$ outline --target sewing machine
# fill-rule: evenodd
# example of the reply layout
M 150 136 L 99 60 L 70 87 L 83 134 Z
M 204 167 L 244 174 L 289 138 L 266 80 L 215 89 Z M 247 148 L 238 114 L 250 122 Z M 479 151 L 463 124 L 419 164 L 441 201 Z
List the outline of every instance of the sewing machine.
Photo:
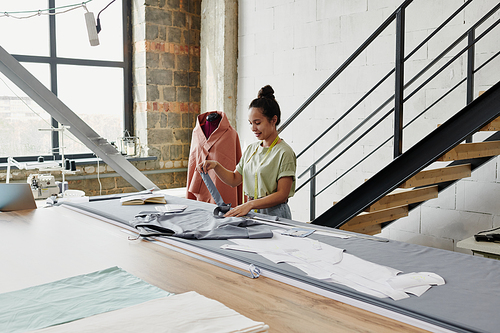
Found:
M 50 197 L 50 196 L 59 194 L 60 190 L 55 181 L 54 175 L 46 174 L 30 174 L 27 179 L 27 183 L 31 185 L 32 192 L 35 199 L 44 199 Z

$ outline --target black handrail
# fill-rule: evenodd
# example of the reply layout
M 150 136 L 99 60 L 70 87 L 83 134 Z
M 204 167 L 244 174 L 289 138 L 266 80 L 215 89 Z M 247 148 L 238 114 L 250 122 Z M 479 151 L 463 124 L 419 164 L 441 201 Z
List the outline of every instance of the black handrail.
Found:
M 448 47 L 443 51 L 432 61 L 403 86 L 405 90 L 411 85 L 431 68 L 448 53 L 453 49 L 468 36 L 469 32 L 474 30 L 500 8 L 500 4 L 492 9 L 465 33 L 460 36 Z M 391 75 L 395 72 L 395 68 L 393 68 L 363 96 L 348 110 L 298 154 L 297 159 L 301 156 L 316 143 L 350 113 Z M 331 148 L 313 163 L 317 165 L 319 163 L 339 146 L 367 122 L 392 100 L 396 97 L 393 95 L 387 100 L 368 117 L 361 122 L 356 128 L 351 131 L 341 139 Z M 406 61 L 432 37 L 445 26 L 443 23 L 428 37 L 413 50 L 409 55 L 405 57 L 404 61 Z M 473 0 L 469 0 L 450 16 L 445 22 L 446 23 L 452 19 Z M 309 167 L 298 177 L 301 178 L 308 172 L 310 171 L 311 167 Z M 316 172 L 312 177 L 318 174 L 318 172 Z
M 485 36 L 500 23 L 500 19 L 499 19 L 487 29 L 479 36 L 473 40 L 471 44 L 468 45 L 461 50 L 453 57 L 425 81 L 408 95 L 402 102 L 406 102 L 444 70 L 469 49 Z M 356 131 L 391 101 L 394 97 L 394 95 L 387 100 L 367 118 L 357 126 L 340 141 L 340 143 L 344 142 L 346 137 L 350 137 Z M 310 181 L 318 175 L 348 150 L 348 149 L 345 149 L 332 159 L 323 167 L 310 176 L 302 185 L 297 188 L 297 192 Z M 316 165 L 334 150 L 339 144 L 336 144 L 324 154 L 316 161 L 312 164 Z M 457 45 L 464 36 L 467 36 L 469 31 L 474 31 L 472 30 L 478 27 L 475 25 L 469 29 L 466 33 L 457 39 L 453 44 Z M 374 127 L 372 126 L 357 139 L 353 142 L 356 143 L 370 131 Z M 416 81 L 413 80 L 405 85 L 405 89 L 412 83 Z M 309 168 L 298 177 L 300 178 L 308 172 Z M 422 115 L 421 113 L 410 122 L 412 122 Z M 445 54 L 441 53 L 438 57 L 441 59 Z M 494 12 L 490 11 L 487 15 L 491 16 Z M 417 74 L 420 77 L 424 72 L 422 71 Z M 453 49 L 451 48 L 447 48 L 444 52 Z M 382 118 L 384 119 L 389 115 L 387 114 Z M 352 147 L 354 145 L 352 144 L 348 146 L 348 148 Z M 495 8 L 500 8 L 498 4 Z M 402 130 L 407 126 L 402 126 Z M 376 124 L 380 123 L 382 121 L 378 121 Z M 425 111 L 430 109 L 428 107 Z
M 318 196 L 352 170 L 371 156 L 392 139 L 393 139 L 393 135 L 388 138 L 381 144 L 355 164 L 348 169 L 341 175 L 322 189 L 314 194 L 314 197 Z M 456 90 L 459 86 L 467 80 L 467 77 L 460 81 L 443 95 L 426 108 L 405 125 L 402 129 L 405 129 L 418 119 L 429 110 L 436 105 L 451 93 Z M 500 51 L 499 51 L 481 65 L 481 66 L 474 70 L 472 74 L 474 74 L 478 72 L 484 67 L 498 56 L 500 55 Z
M 394 68 L 383 78 L 347 111 L 333 124 L 330 126 L 297 155 L 297 159 L 302 155 L 342 120 L 356 107 L 391 75 L 395 72 L 395 68 Z M 435 35 L 442 29 L 466 7 L 473 0 L 468 0 L 426 38 L 407 55 L 403 60 L 406 61 L 430 40 Z M 281 132 L 325 89 L 320 87 L 308 100 L 308 102 L 304 103 L 290 118 L 286 120 L 279 130 Z M 337 69 L 335 79 L 351 62 L 352 55 L 342 66 Z M 365 43 L 358 48 L 356 57 L 369 45 Z M 383 23 L 387 23 L 387 20 L 391 20 L 391 23 L 395 18 L 400 7 Z M 330 81 L 331 77 L 326 81 L 321 85 L 327 87 L 334 79 L 334 78 Z M 416 75 L 413 80 L 417 80 L 420 75 Z M 383 31 L 388 25 L 385 25 Z M 411 84 L 412 81 L 405 85 Z M 409 3 L 405 6 L 404 7 L 409 6 Z M 439 57 L 436 61 L 440 59 Z M 378 37 L 378 35 L 374 37 Z
M 300 106 L 287 120 L 285 120 L 278 130 L 279 134 L 299 115 L 336 79 L 373 41 L 390 25 L 395 18 L 398 10 L 407 7 L 414 0 L 405 0 L 375 31 L 334 73 Z
M 378 82 L 363 96 L 347 111 L 340 117 L 321 134 L 297 155 L 297 159 L 332 129 L 334 127 L 342 120 L 362 102 L 374 91 L 388 78 L 393 74 L 395 70 L 394 69 Z M 325 156 L 323 156 L 315 162 L 317 163 L 320 162 Z M 343 142 L 348 136 L 346 135 L 341 141 Z M 376 114 L 372 114 L 367 118 L 370 118 Z
M 466 106 L 443 124 L 386 166 L 382 170 L 358 187 L 316 219 L 311 223 L 331 227 L 337 227 L 345 223 L 369 206 L 396 188 L 404 181 L 432 163 L 443 154 L 462 142 L 467 136 L 476 132 L 487 123 L 498 117 L 499 113 L 498 105 L 500 104 L 500 80 L 478 98 Z
M 405 10 L 412 1 L 408 0 L 399 6 L 349 58 L 299 107 L 291 117 L 287 119 L 279 129 L 280 133 L 299 115 L 357 58 L 392 22 L 396 20 L 396 36 L 397 40 L 396 51 L 396 66 L 390 71 L 354 104 L 339 118 L 325 130 L 296 156 L 300 157 L 336 126 L 394 73 L 397 81 L 395 93 L 378 108 L 328 150 L 298 177 L 302 178 L 309 171 L 310 177 L 296 189 L 298 191 L 311 181 L 311 219 L 314 219 L 314 198 L 354 168 L 352 167 L 331 183 L 317 193 L 314 179 L 323 171 L 390 114 L 386 114 L 345 149 L 332 159 L 324 166 L 316 171 L 317 165 L 369 121 L 394 99 L 395 106 L 390 112 L 395 112 L 395 134 L 358 163 L 355 166 L 362 162 L 394 137 L 394 158 L 402 152 L 402 131 L 431 107 L 429 107 L 403 127 L 402 114 L 403 103 L 413 96 L 465 52 L 473 49 L 476 43 L 500 23 L 499 19 L 478 37 L 474 38 L 475 29 L 482 24 L 500 8 L 500 3 L 493 8 L 481 18 L 466 32 L 460 36 L 423 69 L 404 84 L 404 63 L 412 56 L 470 4 L 473 0 L 468 0 L 464 3 L 437 28 L 405 57 L 404 54 L 404 28 Z M 412 91 L 404 99 L 403 92 L 467 37 L 469 38 L 469 44 L 443 66 Z M 469 104 L 472 94 L 472 79 L 469 77 L 478 71 L 473 68 L 474 61 L 470 57 L 471 50 L 469 52 L 468 65 L 468 97 L 467 101 Z M 494 55 L 488 62 L 498 55 Z M 463 83 L 464 79 L 459 84 Z

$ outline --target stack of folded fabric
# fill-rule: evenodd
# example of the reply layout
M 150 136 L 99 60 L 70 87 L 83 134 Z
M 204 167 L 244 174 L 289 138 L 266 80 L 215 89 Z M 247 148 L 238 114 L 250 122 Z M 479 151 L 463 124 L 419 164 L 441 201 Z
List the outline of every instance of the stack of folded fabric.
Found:
M 154 332 L 235 332 L 254 333 L 267 332 L 269 327 L 261 322 L 256 322 L 246 317 L 218 302 L 200 295 L 193 291 L 175 295 L 152 285 L 118 267 L 113 267 L 99 271 L 10 292 L 0 294 L 0 332 L 108 332 L 139 332 L 143 333 Z

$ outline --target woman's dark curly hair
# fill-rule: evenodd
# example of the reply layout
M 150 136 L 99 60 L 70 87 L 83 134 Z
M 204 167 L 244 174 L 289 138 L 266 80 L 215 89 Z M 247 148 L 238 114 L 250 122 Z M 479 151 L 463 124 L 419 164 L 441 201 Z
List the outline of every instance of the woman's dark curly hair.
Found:
M 270 85 L 266 85 L 260 89 L 258 93 L 258 97 L 250 103 L 249 108 L 260 108 L 264 116 L 270 121 L 271 121 L 276 114 L 277 117 L 276 126 L 279 125 L 281 116 L 280 108 L 275 98 L 273 89 Z

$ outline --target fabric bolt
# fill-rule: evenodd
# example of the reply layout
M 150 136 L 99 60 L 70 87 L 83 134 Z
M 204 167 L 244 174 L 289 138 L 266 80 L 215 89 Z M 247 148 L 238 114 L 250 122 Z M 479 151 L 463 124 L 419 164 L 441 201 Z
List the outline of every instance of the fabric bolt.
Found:
M 107 269 L 88 274 L 68 278 L 45 284 L 27 288 L 16 291 L 0 294 L 0 332 L 23 332 L 47 327 L 72 321 L 101 313 L 119 309 L 148 301 L 154 299 L 173 295 L 161 289 L 147 283 L 118 267 L 113 267 Z
M 283 140 L 274 146 L 266 157 L 269 148 L 262 147 L 260 141 L 250 144 L 245 151 L 240 161 L 236 167 L 236 171 L 243 175 L 243 188 L 246 195 L 254 198 L 255 188 L 255 179 L 254 175 L 258 173 L 258 198 L 263 197 L 276 192 L 278 180 L 283 177 L 290 176 L 294 178 L 293 184 L 288 197 L 292 197 L 295 192 L 295 183 L 296 157 L 291 147 Z
M 287 263 L 301 270 L 312 277 L 329 282 L 339 283 L 364 293 L 380 298 L 389 297 L 395 300 L 400 300 L 409 297 L 408 293 L 420 296 L 433 285 L 441 285 L 445 283 L 444 279 L 435 273 L 414 273 L 397 275 L 402 271 L 367 261 L 350 254 L 344 253 L 344 250 L 309 238 L 298 238 L 282 235 L 280 231 L 273 230 L 273 238 L 262 240 L 248 240 L 240 239 L 230 240 L 238 245 L 226 244 L 220 248 L 257 253 L 275 263 Z
M 186 198 L 203 202 L 216 203 L 204 184 L 200 175 L 196 170 L 197 165 L 207 160 L 215 160 L 229 170 L 234 170 L 242 154 L 238 134 L 230 124 L 224 112 L 216 111 L 221 116 L 219 125 L 207 138 L 201 126 L 205 124 L 208 113 L 203 113 L 198 116 L 196 125 L 193 130 L 189 157 L 186 192 Z M 225 203 L 230 203 L 232 207 L 236 207 L 243 202 L 241 185 L 234 188 L 224 183 L 218 178 L 213 170 L 209 170 L 208 174 L 218 189 Z
M 126 332 L 135 333 L 139 332 L 144 333 L 200 333 L 209 332 L 228 333 L 232 332 L 249 333 L 256 333 L 267 332 L 269 328 L 265 323 L 252 320 L 227 307 L 222 303 L 205 297 L 193 291 L 163 298 L 115 311 L 90 317 L 69 323 L 36 331 L 38 333 L 78 332 L 76 333 L 93 332 L 121 333 Z
M 396 302 L 388 297 L 381 298 L 357 291 L 345 285 L 318 279 L 291 265 L 284 263 L 276 264 L 256 253 L 221 249 L 222 244 L 233 243 L 227 240 L 199 240 L 176 238 L 179 242 L 239 261 L 246 265 L 253 264 L 264 272 L 272 272 L 277 281 L 308 284 L 312 288 L 319 288 L 333 294 L 341 295 L 399 313 L 409 314 L 413 318 L 458 332 L 497 332 L 500 320 L 491 320 L 497 317 L 500 301 L 492 297 L 492 291 L 500 290 L 500 280 L 492 277 L 500 276 L 500 261 L 444 250 L 396 241 L 380 242 L 365 238 L 357 237 L 339 238 L 330 233 L 331 228 L 308 224 L 296 221 L 286 220 L 295 226 L 317 229 L 314 233 L 307 237 L 345 250 L 345 254 L 351 254 L 368 261 L 400 270 L 405 273 L 416 272 L 433 272 L 446 279 L 446 285 L 431 288 L 420 297 L 413 296 Z M 64 206 L 89 214 L 93 214 L 113 223 L 129 226 L 133 216 L 146 208 L 142 206 L 122 206 L 117 199 L 79 203 L 66 202 Z M 184 204 L 191 208 L 199 208 L 211 213 L 216 205 L 167 195 L 167 203 L 172 204 Z M 337 230 L 348 235 L 359 235 Z M 474 304 L 473 312 L 468 304 Z
M 202 209 L 186 209 L 185 211 L 175 213 L 146 211 L 138 213 L 130 224 L 140 231 L 140 235 L 144 237 L 153 236 L 170 236 L 193 239 L 219 239 L 242 238 L 269 238 L 273 236 L 271 228 L 258 222 L 240 217 L 216 217 L 212 213 Z
M 223 200 L 218 190 L 212 181 L 212 180 L 208 174 L 201 172 L 200 174 L 206 186 L 212 197 L 215 201 L 218 207 L 215 208 L 214 213 L 215 216 L 222 217 L 231 209 L 231 204 L 226 204 Z

